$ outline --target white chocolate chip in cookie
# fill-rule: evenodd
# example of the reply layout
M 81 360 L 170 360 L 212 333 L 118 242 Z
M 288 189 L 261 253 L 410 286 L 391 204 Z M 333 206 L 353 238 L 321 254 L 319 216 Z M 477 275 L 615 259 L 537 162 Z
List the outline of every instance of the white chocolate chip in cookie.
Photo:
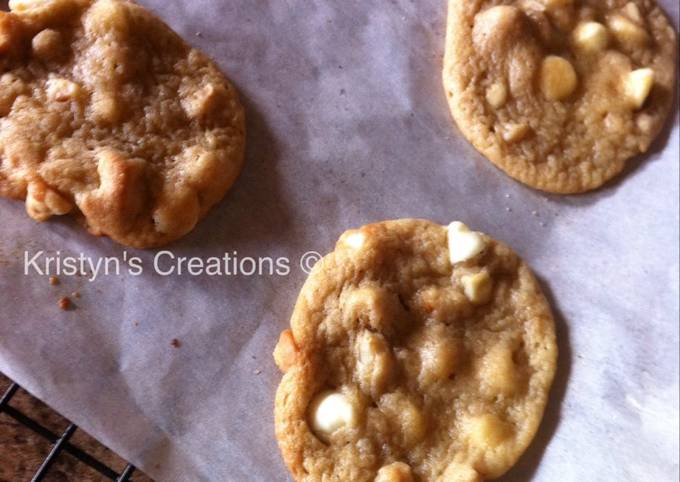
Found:
M 546 9 L 551 10 L 567 7 L 572 5 L 573 4 L 573 0 L 541 0 L 541 4 L 545 5 Z
M 517 391 L 520 380 L 513 358 L 511 349 L 504 344 L 498 344 L 490 349 L 481 361 L 481 365 L 479 373 L 482 390 L 490 396 L 494 397 L 500 394 L 507 396 L 514 394 Z
M 480 305 L 486 303 L 490 300 L 492 294 L 493 282 L 487 271 L 482 271 L 475 274 L 463 275 L 461 281 L 466 297 L 474 304 Z
M 486 100 L 493 108 L 497 109 L 501 107 L 506 103 L 508 94 L 506 85 L 502 82 L 496 82 L 487 88 L 486 93 Z
M 58 59 L 64 52 L 65 45 L 64 40 L 60 32 L 52 29 L 45 29 L 35 35 L 32 40 L 32 51 L 37 57 L 45 61 Z
M 61 78 L 49 78 L 46 83 L 46 89 L 48 97 L 59 102 L 63 102 L 75 99 L 79 96 L 82 90 L 78 84 L 67 79 Z
M 223 86 L 219 86 L 212 84 L 207 84 L 199 90 L 190 94 L 183 98 L 181 102 L 187 116 L 192 119 L 195 119 L 204 117 L 217 107 L 221 100 L 226 97 L 226 92 Z
M 622 45 L 635 47 L 636 46 L 644 45 L 648 40 L 648 35 L 645 29 L 622 15 L 614 14 L 609 17 L 607 21 L 607 25 L 616 38 Z
M 472 258 L 482 252 L 486 246 L 486 241 L 482 233 L 471 231 L 464 223 L 457 221 L 450 223 L 447 229 L 449 253 L 449 257 L 452 264 L 462 262 Z
M 346 245 L 351 248 L 355 250 L 361 249 L 364 244 L 366 239 L 366 235 L 362 231 L 356 230 L 346 232 L 341 238 L 341 241 Z
M 521 123 L 510 123 L 503 126 L 502 133 L 502 139 L 508 143 L 514 143 L 523 140 L 530 133 L 531 129 L 527 124 Z
M 413 482 L 412 472 L 410 467 L 408 464 L 401 462 L 395 462 L 388 465 L 381 467 L 374 481 L 375 482 Z
M 576 73 L 572 65 L 568 60 L 558 56 L 551 55 L 544 58 L 540 70 L 540 88 L 545 98 L 552 101 L 558 101 L 567 97 L 573 93 L 576 88 L 578 81 Z
M 635 22 L 639 24 L 643 24 L 643 18 L 640 11 L 638 6 L 632 2 L 628 2 L 621 10 L 628 18 Z
M 310 416 L 313 430 L 319 436 L 325 440 L 336 431 L 347 427 L 351 427 L 355 425 L 357 421 L 356 409 L 345 395 L 339 392 L 330 391 L 326 391 L 317 395 L 310 405 Z
M 451 336 L 447 332 L 441 325 L 435 325 L 428 328 L 425 332 L 425 339 L 418 351 L 420 362 L 420 371 L 418 377 L 419 384 L 424 387 L 429 387 L 454 375 L 461 361 L 463 353 L 462 343 Z
M 511 428 L 497 416 L 493 414 L 485 414 L 483 415 L 471 418 L 468 422 L 468 434 L 471 441 L 475 446 L 484 449 L 492 449 L 499 446 L 510 434 Z
M 572 40 L 574 45 L 581 50 L 587 52 L 598 52 L 607 48 L 608 42 L 608 33 L 606 27 L 601 23 L 593 21 L 586 21 L 578 24 L 572 34 Z
M 453 462 L 448 465 L 441 479 L 441 482 L 482 482 L 483 480 L 480 474 L 470 465 L 457 462 Z
M 624 80 L 624 93 L 634 108 L 638 109 L 642 106 L 649 95 L 654 84 L 654 71 L 650 68 L 642 68 L 629 72 Z
M 356 343 L 355 350 L 357 358 L 356 373 L 357 380 L 362 391 L 375 397 L 379 397 L 384 391 L 392 373 L 393 363 L 392 354 L 384 338 L 381 334 L 376 333 L 366 330 L 359 335 Z
M 386 417 L 394 432 L 395 436 L 405 448 L 411 447 L 419 442 L 425 437 L 427 429 L 427 424 L 426 419 L 421 409 L 405 394 L 401 392 L 388 393 L 383 395 L 378 402 L 378 408 Z

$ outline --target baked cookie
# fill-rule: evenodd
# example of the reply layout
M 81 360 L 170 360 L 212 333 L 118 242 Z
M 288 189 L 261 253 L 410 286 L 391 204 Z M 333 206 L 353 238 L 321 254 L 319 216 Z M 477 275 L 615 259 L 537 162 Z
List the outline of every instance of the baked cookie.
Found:
M 333 251 L 315 265 L 299 296 L 289 329 L 283 332 L 273 354 L 284 375 L 275 397 L 276 435 L 284 458 L 296 481 L 469 482 L 498 477 L 509 469 L 530 443 L 539 425 L 556 367 L 557 352 L 553 320 L 549 306 L 528 267 L 507 246 L 456 221 L 446 228 L 427 221 L 409 219 L 372 224 L 344 233 Z
M 443 80 L 453 117 L 466 138 L 497 166 L 514 178 L 534 188 L 557 193 L 577 193 L 595 189 L 620 172 L 630 157 L 646 151 L 661 129 L 671 108 L 676 75 L 676 36 L 665 15 L 653 0 L 450 0 Z
M 9 0 L 10 12 L 0 12 L 0 195 L 25 200 L 28 214 L 39 222 L 59 214 L 76 213 L 93 234 L 106 235 L 123 244 L 138 247 L 158 246 L 185 235 L 228 190 L 242 167 L 245 138 L 244 114 L 235 90 L 211 60 L 188 45 L 164 23 L 139 5 L 123 0 Z

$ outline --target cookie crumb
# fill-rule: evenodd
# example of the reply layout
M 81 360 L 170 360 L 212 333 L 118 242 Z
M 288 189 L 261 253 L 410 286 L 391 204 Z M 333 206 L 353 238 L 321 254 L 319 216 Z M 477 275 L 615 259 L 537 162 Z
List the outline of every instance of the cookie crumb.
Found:
M 200 31 L 198 31 L 195 33 L 196 37 L 201 38 L 203 37 L 203 33 Z
M 254 374 L 257 375 L 261 374 L 262 372 L 263 371 L 259 369 L 255 369 L 257 370 L 254 370 Z
M 181 342 L 177 338 L 173 338 L 171 341 L 171 346 L 173 346 L 175 348 L 180 348 L 181 346 Z
M 65 296 L 61 298 L 60 298 L 58 302 L 58 305 L 60 309 L 65 311 L 73 308 L 73 304 L 70 298 Z
M 530 213 L 534 216 L 538 216 L 538 212 L 535 210 Z
M 56 276 L 51 276 L 50 275 L 49 280 L 50 285 L 55 286 L 60 284 L 60 281 L 58 277 Z
M 509 207 L 507 207 L 505 208 L 506 212 L 510 212 L 513 210 Z
M 74 298 L 78 299 L 82 296 L 81 295 L 79 291 L 75 291 L 73 292 L 72 292 L 71 296 L 75 297 Z

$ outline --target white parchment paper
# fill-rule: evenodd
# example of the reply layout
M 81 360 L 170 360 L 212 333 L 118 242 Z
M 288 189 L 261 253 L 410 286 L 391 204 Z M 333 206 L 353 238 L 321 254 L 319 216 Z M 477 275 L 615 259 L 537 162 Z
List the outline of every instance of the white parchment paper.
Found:
M 279 332 L 286 326 L 304 276 L 296 262 L 308 249 L 328 253 L 342 230 L 389 218 L 422 217 L 445 223 L 456 218 L 509 243 L 533 266 L 550 296 L 558 321 L 560 364 L 546 418 L 533 445 L 504 481 L 669 481 L 678 479 L 678 215 L 678 107 L 668 128 L 649 154 L 632 163 L 627 174 L 597 193 L 570 197 L 547 196 L 518 184 L 493 167 L 459 135 L 450 117 L 441 82 L 446 6 L 443 0 L 338 1 L 328 0 L 142 0 L 189 41 L 214 57 L 238 86 L 248 110 L 248 149 L 246 166 L 234 189 L 188 237 L 168 247 L 177 256 L 290 257 L 290 273 L 285 276 L 162 276 L 152 269 L 155 253 L 126 249 L 105 238 L 93 238 L 67 219 L 37 225 L 26 216 L 22 203 L 0 199 L 0 369 L 159 481 L 288 481 L 273 434 L 273 395 L 280 376 L 270 356 Z M 60 286 L 50 286 L 46 277 L 34 272 L 24 275 L 24 254 L 44 251 L 46 256 L 141 257 L 144 273 L 100 276 L 90 283 L 85 276 L 62 276 Z M 78 290 L 77 309 L 65 313 L 55 306 L 59 297 Z M 662 2 L 677 28 L 678 2 Z M 173 337 L 181 341 L 181 348 L 171 347 Z

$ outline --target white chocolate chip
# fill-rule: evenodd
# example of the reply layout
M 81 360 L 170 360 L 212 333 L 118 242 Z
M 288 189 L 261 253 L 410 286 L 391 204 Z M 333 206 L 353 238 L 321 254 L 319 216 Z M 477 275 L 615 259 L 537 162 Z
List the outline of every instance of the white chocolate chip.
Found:
M 513 143 L 519 141 L 523 139 L 527 136 L 530 131 L 529 125 L 525 124 L 510 123 L 510 124 L 505 125 L 502 131 L 502 136 L 503 140 L 509 143 Z
M 650 115 L 645 113 L 640 113 L 636 118 L 636 124 L 639 129 L 643 132 L 648 134 L 652 131 L 653 123 L 653 119 Z
M 641 68 L 628 73 L 624 81 L 624 92 L 631 104 L 635 109 L 639 109 L 643 105 L 649 94 L 654 84 L 654 71 L 650 68 Z
M 357 355 L 356 376 L 359 386 L 364 392 L 372 395 L 378 397 L 383 393 L 390 378 L 392 370 L 393 360 L 391 351 L 382 335 L 367 330 L 361 333 L 358 337 L 355 350 Z
M 606 49 L 608 42 L 608 33 L 605 26 L 598 22 L 590 21 L 578 23 L 572 35 L 573 43 L 582 50 L 589 52 L 597 52 Z
M 77 97 L 80 92 L 80 86 L 72 81 L 62 78 L 51 78 L 47 80 L 46 87 L 47 94 L 50 99 L 62 102 L 70 100 Z
M 540 86 L 545 98 L 552 101 L 561 100 L 569 96 L 575 89 L 577 85 L 577 75 L 571 63 L 562 57 L 550 55 L 544 58 L 541 66 L 540 75 Z
M 356 412 L 355 408 L 350 402 L 346 396 L 339 392 L 327 391 L 317 395 L 310 406 L 312 427 L 316 434 L 323 438 L 326 438 L 336 431 L 346 427 L 350 427 L 356 425 Z
M 471 231 L 464 223 L 457 221 L 450 223 L 447 229 L 449 254 L 450 260 L 452 264 L 458 263 L 472 258 L 483 251 L 486 246 L 486 241 L 482 233 Z
M 366 235 L 360 231 L 353 231 L 343 236 L 343 243 L 353 249 L 357 250 L 363 247 L 364 243 L 366 239 Z
M 493 414 L 485 414 L 473 418 L 468 421 L 467 428 L 468 435 L 472 443 L 476 446 L 482 448 L 494 448 L 501 444 L 510 434 L 511 428 L 507 423 L 502 421 L 499 417 Z
M 640 11 L 637 5 L 633 2 L 629 2 L 621 9 L 624 14 L 630 19 L 637 23 L 642 23 L 643 19 Z
M 505 103 L 507 99 L 507 89 L 504 83 L 500 82 L 496 82 L 486 89 L 486 100 L 492 107 L 496 109 L 502 107 Z
M 461 277 L 461 283 L 462 283 L 465 296 L 474 304 L 483 304 L 489 301 L 492 293 L 493 283 L 487 271 L 482 271 L 475 274 L 465 275 Z
M 550 10 L 567 7 L 573 4 L 573 0 L 541 0 L 541 1 L 545 7 L 549 10 Z
M 401 462 L 395 462 L 388 465 L 381 467 L 374 482 L 412 482 L 413 480 L 411 468 L 408 464 Z
M 481 476 L 474 468 L 467 464 L 464 464 L 453 461 L 446 469 L 441 480 L 445 482 L 483 482 L 483 478 Z
M 642 45 L 648 41 L 648 34 L 644 28 L 636 24 L 627 18 L 621 15 L 615 14 L 608 18 L 607 24 L 617 40 L 623 45 L 632 46 Z

